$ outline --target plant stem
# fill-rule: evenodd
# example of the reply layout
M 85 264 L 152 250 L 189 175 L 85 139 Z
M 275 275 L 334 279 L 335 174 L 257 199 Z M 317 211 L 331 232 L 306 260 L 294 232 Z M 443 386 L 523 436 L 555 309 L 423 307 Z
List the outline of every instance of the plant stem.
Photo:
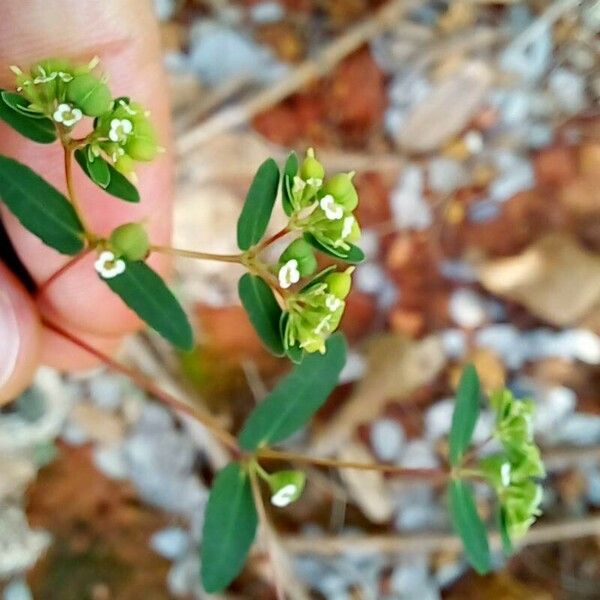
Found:
M 82 252 L 69 260 L 61 267 L 51 275 L 43 282 L 39 285 L 34 295 L 38 298 L 42 296 L 52 284 L 78 262 L 84 258 L 91 250 L 89 247 Z
M 448 478 L 450 474 L 443 468 L 417 469 L 404 468 L 393 465 L 372 463 L 367 463 L 340 461 L 333 459 L 321 458 L 287 452 L 278 451 L 267 448 L 264 448 L 257 451 L 256 456 L 257 460 L 279 460 L 292 462 L 305 463 L 321 466 L 343 469 L 369 470 L 393 474 L 400 477 L 419 479 L 434 479 L 444 480 Z
M 120 363 L 72 334 L 53 322 L 43 318 L 42 322 L 44 326 L 100 360 L 111 369 L 124 375 L 130 379 L 139 387 L 174 411 L 178 411 L 187 414 L 202 424 L 238 458 L 242 456 L 236 440 L 230 433 L 223 429 L 213 417 L 203 413 L 176 398 L 159 387 L 152 381 L 141 373 Z
M 181 249 L 155 245 L 150 246 L 151 251 L 169 255 L 197 259 L 242 264 L 242 254 L 232 255 L 225 255 Z
M 67 190 L 70 201 L 76 213 L 84 228 L 86 239 L 91 243 L 95 242 L 95 237 L 85 218 L 74 189 L 72 167 L 72 151 L 68 144 L 63 141 L 64 161 L 64 167 Z
M 275 588 L 277 600 L 285 600 L 285 596 L 279 571 L 277 567 L 278 564 L 276 556 L 276 543 L 275 534 L 270 525 L 261 493 L 259 483 L 256 472 L 250 468 L 249 474 L 254 501 L 259 519 L 262 526 L 273 572 L 273 581 Z
M 289 228 L 287 226 L 282 229 L 267 239 L 259 243 L 256 248 L 256 252 L 259 252 L 270 245 L 286 235 L 290 232 Z

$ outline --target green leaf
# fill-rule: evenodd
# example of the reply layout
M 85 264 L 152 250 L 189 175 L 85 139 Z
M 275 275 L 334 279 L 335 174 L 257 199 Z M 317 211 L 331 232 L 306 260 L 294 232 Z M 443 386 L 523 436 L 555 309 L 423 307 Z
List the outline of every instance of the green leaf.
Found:
M 288 156 L 284 168 L 282 178 L 282 204 L 285 213 L 290 217 L 293 212 L 293 208 L 291 200 L 291 193 L 294 177 L 298 171 L 298 159 L 295 152 L 291 152 Z
M 88 160 L 87 152 L 87 148 L 79 149 L 75 152 L 75 159 L 82 169 L 91 180 L 111 195 L 126 201 L 136 203 L 140 201 L 139 193 L 136 187 L 121 173 L 101 157 L 95 157 L 92 163 Z M 101 184 L 108 177 L 106 185 Z
M 501 506 L 498 511 L 498 522 L 499 528 L 503 551 L 504 554 L 507 558 L 513 554 L 514 550 L 510 537 L 507 524 L 505 511 Z
M 310 233 L 304 233 L 304 239 L 317 250 L 323 253 L 353 264 L 357 264 L 363 261 L 365 257 L 363 252 L 359 247 L 352 245 L 348 251 L 341 248 L 334 248 L 321 243 L 315 236 Z
M 0 104 L 0 119 L 4 120 L 11 127 L 25 137 L 39 143 L 47 144 L 56 141 L 56 133 L 54 125 L 52 121 L 46 117 L 40 118 L 37 116 L 28 116 L 22 111 L 17 111 L 12 106 L 18 102 L 13 95 L 8 96 L 10 104 L 7 104 L 3 90 L 2 101 Z M 23 97 L 22 108 L 24 108 L 30 104 Z
M 477 419 L 479 415 L 480 385 L 477 372 L 473 364 L 467 364 L 464 369 L 458 387 L 449 438 L 449 453 L 450 463 L 454 466 L 458 465 L 470 444 Z
M 18 93 L 17 93 L 4 90 L 0 92 L 0 97 L 8 107 L 28 117 L 42 119 L 47 118 L 43 113 L 30 108 L 30 102 Z
M 253 499 L 250 479 L 238 463 L 231 463 L 219 472 L 213 483 L 206 509 L 202 539 L 201 556 L 202 582 L 206 592 L 213 593 L 225 589 L 242 570 L 256 533 L 258 519 Z
M 27 166 L 5 156 L 0 156 L 0 196 L 2 201 L 17 218 L 25 228 L 37 236 L 46 244 L 64 254 L 74 255 L 84 249 L 84 228 L 71 204 L 63 195 Z
M 253 326 L 263 343 L 274 355 L 282 357 L 285 353 L 280 328 L 280 322 L 282 311 L 277 302 L 271 289 L 262 278 L 246 273 L 240 278 L 238 286 L 239 296 L 243 306 L 246 311 Z
M 473 568 L 480 574 L 485 574 L 491 569 L 490 553 L 486 529 L 477 512 L 474 496 L 469 484 L 461 480 L 452 480 L 449 484 L 449 502 L 450 514 L 455 531 L 462 538 L 466 556 Z
M 126 262 L 126 268 L 123 273 L 111 278 L 105 279 L 101 278 L 140 318 L 161 335 L 176 346 L 184 350 L 192 349 L 194 341 L 191 327 L 187 317 L 178 301 L 158 274 L 142 261 Z
M 276 198 L 279 184 L 279 170 L 275 161 L 271 158 L 265 161 L 259 167 L 246 197 L 245 203 L 237 224 L 237 242 L 240 249 L 245 251 L 262 239 L 268 225 Z
M 342 333 L 337 333 L 329 338 L 326 345 L 327 350 L 324 355 L 317 353 L 307 354 L 299 365 L 295 367 L 291 373 L 281 380 L 275 388 L 257 408 L 251 413 L 243 427 L 239 436 L 240 445 L 244 450 L 252 451 L 264 444 L 276 443 L 286 439 L 306 424 L 314 414 L 323 404 L 337 384 L 339 375 L 346 362 L 346 344 Z

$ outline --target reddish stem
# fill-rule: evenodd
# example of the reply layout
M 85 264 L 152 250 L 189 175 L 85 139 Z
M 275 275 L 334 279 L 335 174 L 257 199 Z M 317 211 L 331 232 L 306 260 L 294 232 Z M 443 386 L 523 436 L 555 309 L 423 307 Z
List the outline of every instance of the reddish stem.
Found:
M 235 438 L 221 427 L 215 419 L 209 415 L 202 413 L 163 390 L 143 374 L 118 362 L 91 345 L 75 336 L 58 325 L 44 318 L 42 321 L 44 326 L 100 360 L 111 369 L 128 377 L 139 387 L 171 409 L 188 415 L 197 420 L 212 432 L 225 446 L 229 448 L 236 458 L 240 458 L 242 454 L 239 449 Z

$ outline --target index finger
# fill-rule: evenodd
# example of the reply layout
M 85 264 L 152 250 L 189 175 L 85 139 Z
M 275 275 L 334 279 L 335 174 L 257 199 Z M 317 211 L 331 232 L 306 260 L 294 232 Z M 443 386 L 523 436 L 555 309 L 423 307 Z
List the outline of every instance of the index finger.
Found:
M 3 4 L 0 26 L 0 86 L 14 86 L 8 66 L 15 64 L 24 67 L 48 57 L 69 58 L 76 62 L 86 62 L 96 55 L 101 59 L 101 68 L 108 76 L 113 96 L 128 96 L 148 107 L 162 146 L 169 147 L 169 113 L 157 26 L 149 3 L 132 0 L 66 0 L 55 4 L 42 0 L 29 0 L 25 2 Z M 139 204 L 126 203 L 110 196 L 98 188 L 76 167 L 74 171 L 74 185 L 87 221 L 97 235 L 106 236 L 117 226 L 125 222 L 144 221 L 152 243 L 164 245 L 169 241 L 171 225 L 171 164 L 168 152 L 149 164 L 137 168 L 141 200 Z M 94 256 L 86 256 L 52 284 L 44 296 L 42 310 L 53 314 L 64 324 L 79 331 L 106 336 L 122 335 L 138 326 L 138 320 L 98 277 L 93 267 Z M 66 193 L 62 147 L 57 143 L 47 146 L 39 145 L 23 138 L 2 124 L 0 132 L 0 153 L 8 155 L 29 166 L 62 192 Z M 6 227 L 15 249 L 35 280 L 41 284 L 69 259 L 49 248 L 22 227 L 12 215 L 3 210 Z M 159 271 L 164 271 L 167 262 L 161 257 L 153 257 L 151 261 Z

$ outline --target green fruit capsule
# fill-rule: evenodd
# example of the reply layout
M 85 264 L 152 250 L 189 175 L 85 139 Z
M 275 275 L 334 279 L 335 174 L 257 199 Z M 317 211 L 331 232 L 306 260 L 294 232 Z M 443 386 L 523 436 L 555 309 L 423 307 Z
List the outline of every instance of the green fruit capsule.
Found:
M 125 175 L 128 175 L 134 172 L 135 168 L 135 162 L 129 155 L 123 155 L 118 157 L 113 166 L 116 170 Z
M 342 273 L 338 272 L 327 274 L 324 280 L 328 287 L 329 292 L 333 294 L 339 299 L 344 300 L 350 293 L 352 283 L 350 274 L 345 272 Z
M 133 131 L 127 140 L 124 146 L 125 150 L 130 157 L 138 161 L 150 161 L 154 159 L 158 152 L 158 148 L 154 129 L 151 123 L 145 118 L 139 119 L 134 119 L 133 126 Z
M 271 502 L 276 506 L 283 507 L 297 500 L 301 495 L 305 486 L 306 478 L 305 474 L 300 471 L 287 470 L 274 473 L 269 478 L 268 482 L 272 493 Z
M 322 181 L 325 172 L 322 164 L 315 158 L 314 151 L 311 147 L 307 152 L 307 155 L 302 164 L 300 170 L 300 177 L 307 182 L 310 179 L 318 180 Z
M 110 108 L 112 103 L 112 99 L 110 91 L 107 85 L 91 73 L 83 73 L 76 76 L 67 86 L 67 99 L 81 109 L 87 116 L 97 117 L 107 112 Z
M 358 195 L 352 181 L 353 174 L 339 173 L 330 178 L 325 184 L 322 189 L 322 195 L 330 194 L 335 199 L 336 203 L 341 204 L 344 208 L 346 212 L 352 212 L 358 204 Z
M 317 270 L 317 262 L 313 248 L 304 239 L 300 238 L 291 243 L 281 255 L 280 262 L 282 264 L 286 263 L 290 260 L 295 259 L 298 263 L 298 270 L 301 276 L 304 277 L 311 275 Z
M 109 241 L 114 251 L 120 255 L 131 261 L 137 261 L 142 260 L 148 255 L 150 246 L 148 235 L 144 227 L 138 223 L 127 223 L 116 228 L 111 234 Z

